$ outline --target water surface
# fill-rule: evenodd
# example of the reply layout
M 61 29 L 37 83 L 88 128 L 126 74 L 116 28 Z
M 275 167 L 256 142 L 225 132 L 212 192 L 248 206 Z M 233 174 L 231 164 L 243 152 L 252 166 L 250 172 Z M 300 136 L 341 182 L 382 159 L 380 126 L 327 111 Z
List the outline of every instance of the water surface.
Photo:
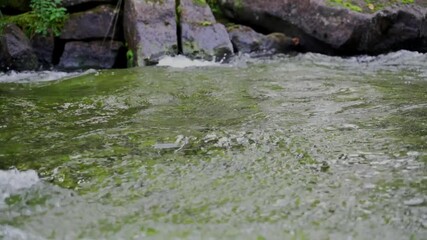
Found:
M 76 76 L 58 73 L 36 74 L 38 78 L 0 75 L 0 229 L 0 237 L 7 239 L 413 239 L 427 239 L 427 55 L 403 51 L 377 57 L 358 57 L 345 59 L 313 54 L 275 57 L 271 59 L 237 59 L 228 65 L 178 68 L 163 66 L 118 70 L 92 71 Z M 164 65 L 173 65 L 175 61 L 169 59 Z

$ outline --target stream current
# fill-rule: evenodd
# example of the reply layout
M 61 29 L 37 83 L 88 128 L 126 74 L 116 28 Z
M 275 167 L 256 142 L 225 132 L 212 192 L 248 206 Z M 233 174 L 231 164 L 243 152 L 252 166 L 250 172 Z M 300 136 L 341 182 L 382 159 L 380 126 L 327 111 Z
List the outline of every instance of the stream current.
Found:
M 75 73 L 48 72 L 0 74 L 0 239 L 299 239 L 427 239 L 427 54 L 400 51 L 375 57 L 338 58 L 315 54 L 305 54 L 264 59 L 237 58 L 230 63 L 221 65 L 190 61 L 179 57 L 165 59 L 160 66 Z

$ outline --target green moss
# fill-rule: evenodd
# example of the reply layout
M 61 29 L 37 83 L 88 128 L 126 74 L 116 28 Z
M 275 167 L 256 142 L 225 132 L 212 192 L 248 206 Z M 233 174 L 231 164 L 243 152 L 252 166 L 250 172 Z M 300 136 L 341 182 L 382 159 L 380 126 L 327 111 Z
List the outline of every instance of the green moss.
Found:
M 214 24 L 212 22 L 208 21 L 205 21 L 198 23 L 202 26 L 211 26 Z
M 420 80 L 416 80 L 409 83 L 402 81 L 398 78 L 402 75 L 410 76 L 413 73 L 407 72 L 403 72 L 399 74 L 393 73 L 381 73 L 387 81 L 375 81 L 369 82 L 381 92 L 383 93 L 383 101 L 391 103 L 392 108 L 401 109 L 381 121 L 376 121 L 375 126 L 391 129 L 394 135 L 410 146 L 410 149 L 418 151 L 427 151 L 427 111 L 423 105 L 427 102 L 427 92 L 424 90 L 427 89 L 427 82 Z M 416 106 L 412 108 L 404 108 L 409 104 Z
M 350 2 L 352 1 L 342 0 L 329 0 L 329 2 L 333 5 L 340 6 L 348 9 L 354 11 L 358 12 L 362 12 L 362 8 L 359 6 L 352 3 Z
M 129 50 L 126 52 L 127 63 L 127 67 L 129 68 L 134 67 L 134 63 L 135 61 L 133 51 L 131 49 L 127 49 Z
M 148 3 L 157 4 L 163 4 L 164 2 L 164 0 L 144 0 Z
M 221 86 L 201 72 L 194 81 L 187 80 L 185 73 L 165 74 L 163 70 L 156 68 L 136 68 L 120 71 L 114 69 L 114 76 L 108 71 L 102 72 L 97 76 L 90 75 L 66 81 L 32 85 L 12 84 L 0 84 L 0 111 L 4 113 L 0 117 L 2 128 L 0 132 L 0 170 L 15 167 L 21 170 L 35 169 L 44 180 L 65 188 L 74 190 L 82 194 L 93 193 L 107 185 L 118 187 L 127 182 L 127 178 L 140 179 L 140 168 L 147 169 L 145 177 L 156 179 L 158 171 L 154 166 L 160 164 L 186 164 L 190 161 L 198 162 L 202 158 L 223 155 L 228 150 L 203 141 L 206 131 L 218 127 L 231 127 L 240 125 L 249 117 L 255 121 L 254 113 L 259 112 L 256 102 L 245 94 L 230 95 L 222 93 L 222 87 L 244 89 L 248 86 L 233 85 L 233 82 L 222 82 Z M 157 143 L 174 143 L 177 139 L 177 135 L 186 135 L 190 142 L 178 150 L 162 151 L 152 147 Z M 156 100 L 171 99 L 171 101 L 159 104 Z M 19 200 L 12 198 L 8 201 L 12 204 Z M 183 81 L 174 81 L 178 74 Z M 135 199 L 139 199 L 141 193 L 135 193 Z M 221 91 L 222 97 L 217 96 Z
M 28 12 L 23 14 L 12 16 L 5 16 L 0 18 L 0 33 L 3 31 L 4 27 L 8 24 L 15 24 L 25 31 L 24 32 L 27 36 L 31 36 L 34 32 L 34 28 L 32 23 L 36 21 L 36 17 L 37 18 L 35 14 L 31 12 Z
M 206 0 L 193 0 L 193 4 L 194 3 L 197 5 L 202 6 L 206 6 L 207 4 Z
M 371 12 L 371 13 L 382 9 L 389 6 L 400 3 L 405 4 L 413 4 L 415 0 L 328 0 L 329 4 L 333 6 L 338 6 L 346 8 L 353 11 L 360 12 Z

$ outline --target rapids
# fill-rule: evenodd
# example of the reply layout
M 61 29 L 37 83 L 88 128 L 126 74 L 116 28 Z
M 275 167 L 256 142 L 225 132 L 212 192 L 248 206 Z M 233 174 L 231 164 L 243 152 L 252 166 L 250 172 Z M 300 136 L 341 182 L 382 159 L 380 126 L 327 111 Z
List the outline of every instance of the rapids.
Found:
M 385 55 L 342 58 L 313 54 L 256 59 L 240 56 L 225 64 L 189 60 L 181 57 L 163 59 L 160 66 L 97 71 L 91 70 L 81 73 L 37 72 L 0 74 L 0 238 L 9 239 L 340 239 L 426 239 L 427 228 L 427 55 L 414 52 L 400 51 Z

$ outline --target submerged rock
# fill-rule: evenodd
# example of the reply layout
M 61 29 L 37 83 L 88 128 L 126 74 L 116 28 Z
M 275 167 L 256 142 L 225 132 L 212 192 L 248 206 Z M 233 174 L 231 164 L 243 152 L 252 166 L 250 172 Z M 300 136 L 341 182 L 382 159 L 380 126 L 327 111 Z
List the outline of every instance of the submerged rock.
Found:
M 158 62 L 160 57 L 166 55 L 173 55 L 177 54 L 178 46 L 176 16 L 176 6 L 174 0 L 151 1 L 145 0 L 126 0 L 123 14 L 124 18 L 124 28 L 125 38 L 129 48 L 132 52 L 133 64 L 135 66 L 141 66 L 154 64 Z
M 31 45 L 29 39 L 25 35 L 20 28 L 13 24 L 9 24 L 3 28 L 3 31 L 0 36 L 0 70 L 15 70 L 19 71 L 30 70 L 34 70 L 38 68 L 38 62 L 37 57 Z
M 118 13 L 113 6 L 109 5 L 102 5 L 87 11 L 70 14 L 69 18 L 62 29 L 60 39 L 74 40 L 93 39 L 98 38 L 100 39 L 107 38 L 111 39 L 117 37 L 118 29 L 113 32 L 113 28 L 114 18 L 118 17 Z
M 74 41 L 66 43 L 63 55 L 61 57 L 58 67 L 66 70 L 85 69 L 93 68 L 98 69 L 107 68 L 111 68 L 115 65 L 119 52 L 123 46 L 122 42 L 114 41 L 100 41 L 84 42 Z
M 236 52 L 253 54 L 260 55 L 258 54 L 266 55 L 264 54 L 286 53 L 290 51 L 295 50 L 299 43 L 299 39 L 295 38 L 291 38 L 282 33 L 273 33 L 266 35 L 259 33 L 255 31 L 249 27 L 241 25 L 235 25 L 228 28 L 230 38 L 232 42 Z
M 268 32 L 282 32 L 289 36 L 299 38 L 301 50 L 329 54 L 358 54 L 362 53 L 375 54 L 386 52 L 392 50 L 405 49 L 426 51 L 427 35 L 426 9 L 417 5 L 403 5 L 387 8 L 375 14 L 363 14 L 327 4 L 325 0 L 272 0 L 267 4 L 263 0 L 243 1 L 224 0 L 220 2 L 223 12 L 227 17 Z
M 222 24 L 216 22 L 216 21 L 209 6 L 204 1 L 182 0 L 180 2 L 180 11 L 181 15 L 180 17 L 182 44 L 182 48 L 183 54 L 190 57 L 206 59 L 210 60 L 214 57 L 221 59 L 233 53 L 233 48 L 225 28 Z

